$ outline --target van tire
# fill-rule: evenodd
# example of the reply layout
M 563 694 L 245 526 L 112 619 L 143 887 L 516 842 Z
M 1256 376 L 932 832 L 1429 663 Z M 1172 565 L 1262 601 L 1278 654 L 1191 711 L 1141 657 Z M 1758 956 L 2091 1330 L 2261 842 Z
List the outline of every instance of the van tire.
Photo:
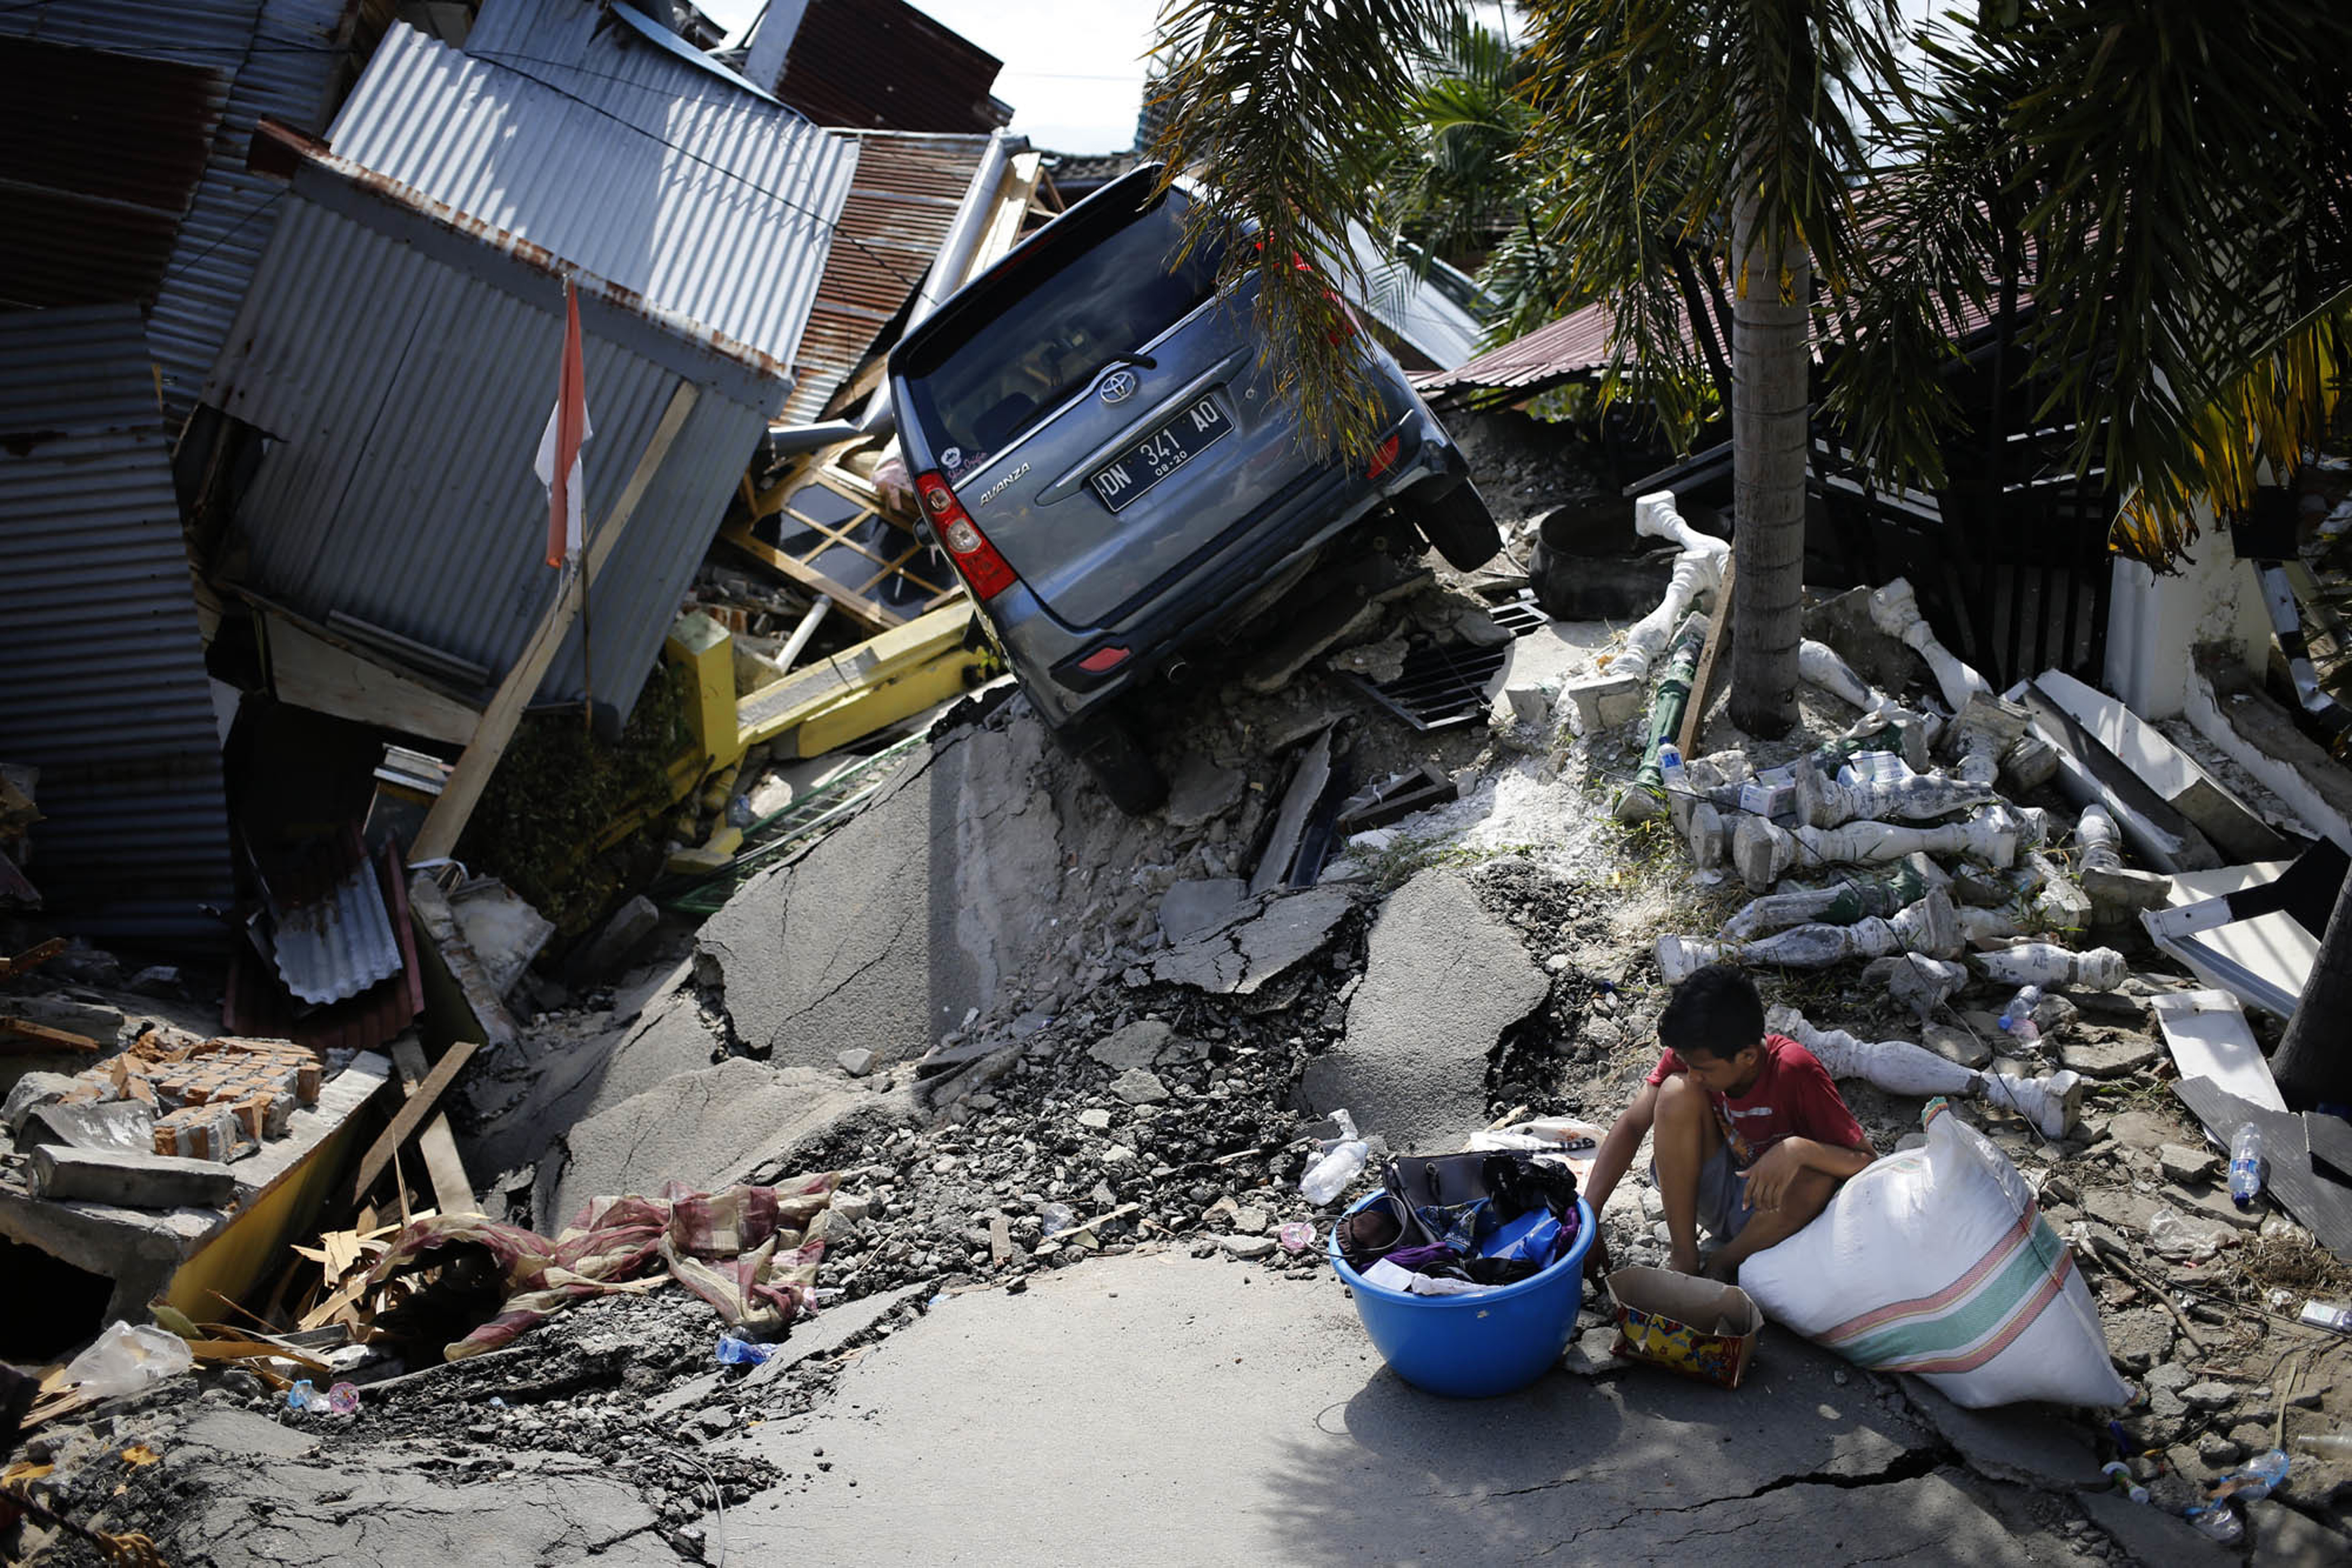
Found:
M 1168 779 L 1126 722 L 1116 716 L 1091 719 L 1055 734 L 1057 742 L 1086 767 L 1106 796 L 1126 816 L 1141 817 L 1163 805 L 1169 794 Z
M 1401 499 L 1401 508 L 1440 555 L 1454 569 L 1467 572 L 1482 565 L 1500 552 L 1503 542 L 1489 509 L 1471 481 L 1464 478 L 1433 496 L 1412 490 Z

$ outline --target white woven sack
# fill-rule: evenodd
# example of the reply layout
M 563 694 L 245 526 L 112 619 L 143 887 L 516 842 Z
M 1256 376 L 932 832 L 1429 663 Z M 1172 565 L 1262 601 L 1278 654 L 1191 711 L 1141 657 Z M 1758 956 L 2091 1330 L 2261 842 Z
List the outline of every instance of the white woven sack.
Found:
M 1868 1368 L 1916 1373 L 1958 1405 L 1976 1408 L 2035 1399 L 2084 1406 L 2122 1405 L 2131 1394 L 2110 1364 L 2096 1309 L 2065 1245 L 2044 1220 L 2022 1176 L 2000 1152 L 1937 1098 L 1923 1111 L 1927 1144 L 1881 1159 L 1844 1184 L 1825 1211 L 1794 1237 L 1744 1261 L 1738 1280 L 1769 1318 Z

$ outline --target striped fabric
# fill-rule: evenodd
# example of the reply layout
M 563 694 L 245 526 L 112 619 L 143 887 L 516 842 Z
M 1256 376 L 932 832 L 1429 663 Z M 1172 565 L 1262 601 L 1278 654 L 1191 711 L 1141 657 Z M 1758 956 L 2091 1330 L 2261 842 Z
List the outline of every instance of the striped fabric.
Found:
M 2037 1205 L 2028 1202 L 2015 1223 L 1953 1282 L 1932 1294 L 1885 1304 L 1833 1326 L 1814 1337 L 1858 1364 L 1884 1370 L 1926 1373 L 1964 1372 L 1984 1365 L 2013 1343 L 2063 1289 L 2074 1266 L 2069 1250 L 2040 1215 Z M 1939 1099 L 1928 1107 L 1927 1121 L 1949 1111 Z

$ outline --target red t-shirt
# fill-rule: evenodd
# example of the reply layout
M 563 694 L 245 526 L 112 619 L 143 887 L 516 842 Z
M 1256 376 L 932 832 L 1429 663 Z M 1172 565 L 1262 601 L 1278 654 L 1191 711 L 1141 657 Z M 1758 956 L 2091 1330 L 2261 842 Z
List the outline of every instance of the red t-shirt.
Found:
M 1839 1095 L 1829 1074 L 1814 1055 L 1792 1038 L 1769 1033 L 1761 1040 L 1759 1074 L 1746 1094 L 1734 1098 L 1710 1089 L 1709 1096 L 1732 1147 L 1735 1166 L 1744 1168 L 1774 1143 L 1795 1134 L 1835 1147 L 1857 1147 L 1864 1143 L 1864 1132 Z M 1644 1081 L 1654 1086 L 1685 1068 L 1683 1060 L 1669 1047 Z

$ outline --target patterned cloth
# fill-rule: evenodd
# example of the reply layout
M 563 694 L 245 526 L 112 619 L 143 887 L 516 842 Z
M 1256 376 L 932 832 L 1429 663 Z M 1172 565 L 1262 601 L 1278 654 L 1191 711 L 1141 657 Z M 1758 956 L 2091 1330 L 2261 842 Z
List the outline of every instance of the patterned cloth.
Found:
M 598 1295 L 650 1291 L 672 1278 L 711 1304 L 728 1324 L 770 1334 L 814 1310 L 815 1275 L 824 1249 L 823 1237 L 839 1173 L 824 1173 L 776 1186 L 741 1185 L 705 1194 L 668 1183 L 657 1197 L 595 1197 L 553 1242 L 528 1229 L 471 1215 L 434 1215 L 415 1221 L 402 1232 L 369 1278 L 372 1289 L 436 1249 L 470 1244 L 487 1249 L 504 1270 L 509 1295 L 499 1314 L 444 1351 L 452 1362 L 499 1348 L 574 1300 Z M 657 1260 L 667 1272 L 647 1275 Z

